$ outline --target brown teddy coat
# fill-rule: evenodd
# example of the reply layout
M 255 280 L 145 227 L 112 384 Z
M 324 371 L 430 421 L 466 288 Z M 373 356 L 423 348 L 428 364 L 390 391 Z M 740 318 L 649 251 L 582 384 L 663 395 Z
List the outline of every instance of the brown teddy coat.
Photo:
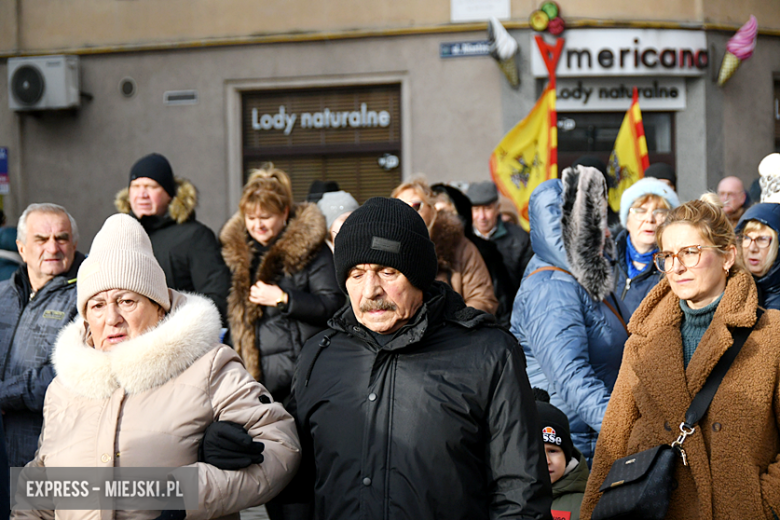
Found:
M 780 338 L 780 311 L 769 310 L 764 313 L 722 382 L 707 413 L 683 444 L 690 464 L 686 467 L 678 460 L 675 477 L 679 485 L 673 492 L 667 519 L 704 520 L 773 519 L 773 512 L 780 513 Z M 598 491 L 615 459 L 675 440 L 687 409 L 721 356 L 734 342 L 729 328 L 754 326 L 758 303 L 757 290 L 751 276 L 742 271 L 731 276 L 711 323 L 685 370 L 680 326 L 683 312 L 666 278 L 647 296 L 629 323 L 630 339 L 626 342 L 621 369 L 605 415 L 581 512 L 581 519 L 588 520 L 601 495 Z

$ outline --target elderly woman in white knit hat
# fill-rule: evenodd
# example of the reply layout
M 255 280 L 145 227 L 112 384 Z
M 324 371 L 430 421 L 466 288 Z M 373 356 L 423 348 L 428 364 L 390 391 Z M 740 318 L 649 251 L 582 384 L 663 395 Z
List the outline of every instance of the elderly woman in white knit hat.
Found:
M 299 443 L 292 418 L 279 403 L 273 403 L 266 389 L 247 373 L 235 351 L 219 343 L 220 317 L 215 305 L 205 297 L 167 290 L 164 273 L 153 255 L 149 238 L 136 220 L 123 214 L 107 218 L 78 274 L 78 310 L 81 316 L 62 330 L 52 357 L 57 376 L 47 392 L 44 408 L 44 425 L 33 467 L 197 467 L 199 476 L 198 510 L 186 511 L 186 518 L 237 518 L 240 510 L 263 503 L 283 489 L 297 469 L 300 457 Z M 253 439 L 254 464 L 238 470 L 225 470 L 199 461 L 199 447 L 208 426 L 230 423 Z M 116 518 L 185 518 L 185 512 L 134 511 L 117 513 Z M 57 511 L 57 518 L 98 518 L 93 511 Z M 42 512 L 15 512 L 16 517 L 43 517 Z
M 653 255 L 658 249 L 656 241 L 656 228 L 665 218 L 669 211 L 679 205 L 678 196 L 667 184 L 655 178 L 646 177 L 638 181 L 624 191 L 621 198 L 620 215 L 621 224 L 626 228 L 617 236 L 616 243 L 617 256 L 616 261 L 616 292 L 632 315 L 644 298 L 660 280 L 661 274 L 656 268 L 653 262 Z

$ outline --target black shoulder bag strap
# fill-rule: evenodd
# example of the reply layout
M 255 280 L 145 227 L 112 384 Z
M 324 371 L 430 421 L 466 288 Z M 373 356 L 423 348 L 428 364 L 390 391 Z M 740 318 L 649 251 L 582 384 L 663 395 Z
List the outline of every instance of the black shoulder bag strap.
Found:
M 682 444 L 686 437 L 694 433 L 696 425 L 707 411 L 723 379 L 752 331 L 754 327 L 739 327 L 734 330 L 733 335 L 734 341 L 732 345 L 724 354 L 713 369 L 702 388 L 693 399 L 685 415 L 685 420 L 680 426 L 681 434 L 671 446 L 679 449 L 685 465 L 687 465 L 687 458 L 685 452 L 682 448 Z M 758 308 L 756 314 L 756 326 L 763 314 L 763 310 Z

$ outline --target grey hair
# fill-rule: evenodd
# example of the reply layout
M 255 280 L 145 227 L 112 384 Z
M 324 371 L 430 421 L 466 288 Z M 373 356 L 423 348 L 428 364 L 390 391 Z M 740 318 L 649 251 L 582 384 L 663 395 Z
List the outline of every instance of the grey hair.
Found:
M 59 205 L 51 203 L 33 203 L 26 208 L 18 220 L 17 229 L 17 240 L 22 243 L 26 243 L 27 227 L 27 220 L 30 214 L 34 212 L 49 213 L 54 213 L 65 214 L 68 218 L 70 222 L 72 233 L 72 240 L 74 244 L 78 244 L 79 236 L 78 227 L 76 221 L 65 208 Z

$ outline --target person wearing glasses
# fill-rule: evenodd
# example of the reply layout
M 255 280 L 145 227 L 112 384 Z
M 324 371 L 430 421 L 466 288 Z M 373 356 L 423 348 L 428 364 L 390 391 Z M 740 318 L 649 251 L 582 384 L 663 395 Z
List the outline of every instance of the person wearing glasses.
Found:
M 749 208 L 744 214 L 736 227 L 744 263 L 747 269 L 753 276 L 759 292 L 759 304 L 766 309 L 780 309 L 780 264 L 777 260 L 778 254 L 778 230 L 780 230 L 780 204 L 772 203 L 760 203 Z
M 752 277 L 744 268 L 738 249 L 736 236 L 723 209 L 703 200 L 692 200 L 671 211 L 656 231 L 660 251 L 653 256 L 657 268 L 666 275 L 639 306 L 628 326 L 630 334 L 620 370 L 604 419 L 581 511 L 581 519 L 589 520 L 600 495 L 598 491 L 615 460 L 677 439 L 693 395 L 698 393 L 722 356 L 734 342 L 735 327 L 753 328 L 727 373 L 704 416 L 685 441 L 687 467 L 680 458 L 674 476 L 676 482 L 666 520 L 751 518 L 772 520 L 780 513 L 780 384 L 780 313 L 774 310 L 765 311 L 757 322 L 758 292 Z
M 625 229 L 616 238 L 617 257 L 616 262 L 616 286 L 615 293 L 622 299 L 631 316 L 643 299 L 661 278 L 661 274 L 655 267 L 652 260 L 653 254 L 657 252 L 656 235 L 656 228 L 665 218 L 669 211 L 679 205 L 678 196 L 666 183 L 654 178 L 642 178 L 624 191 L 621 198 L 620 220 Z
M 398 185 L 391 194 L 391 198 L 399 199 L 408 204 L 422 217 L 428 229 L 431 240 L 435 245 L 438 264 L 438 271 L 436 279 L 445 282 L 464 299 L 466 305 L 494 315 L 498 308 L 498 301 L 495 295 L 491 276 L 483 259 L 475 245 L 465 237 L 463 225 L 457 216 L 447 211 L 439 211 L 435 208 L 433 192 L 425 181 L 418 179 Z

